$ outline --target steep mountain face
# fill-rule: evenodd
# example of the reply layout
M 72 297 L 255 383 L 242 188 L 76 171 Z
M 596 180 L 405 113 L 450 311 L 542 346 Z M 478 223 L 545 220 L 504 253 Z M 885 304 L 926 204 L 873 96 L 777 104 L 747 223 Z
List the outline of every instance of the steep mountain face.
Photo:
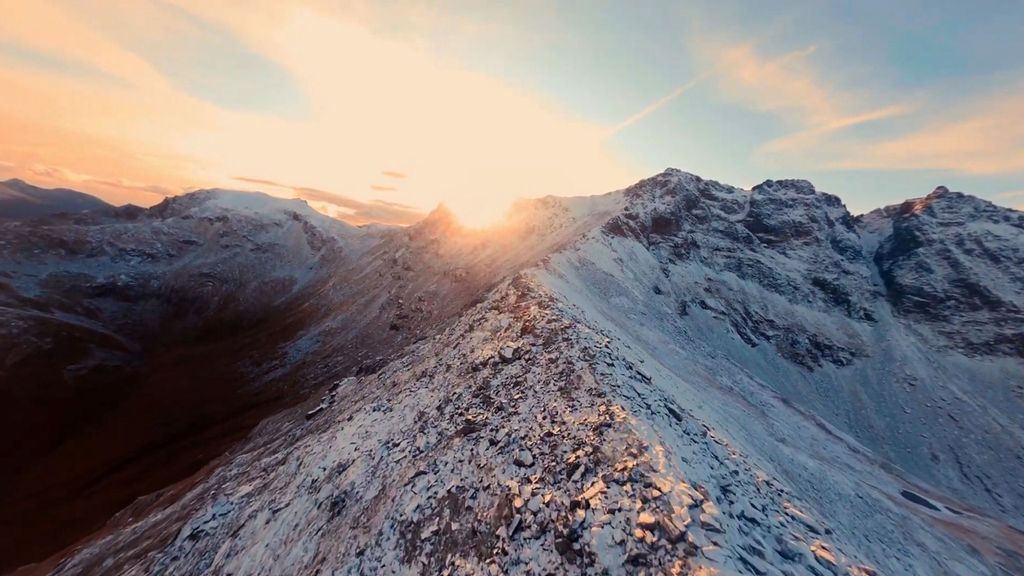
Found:
M 1021 214 L 974 198 L 942 191 L 855 220 L 835 197 L 820 193 L 805 181 L 766 182 L 747 192 L 670 170 L 631 189 L 629 208 L 579 253 L 562 253 L 556 275 L 600 306 L 605 316 L 684 368 L 686 361 L 703 365 L 712 354 L 711 371 L 734 365 L 785 400 L 804 407 L 900 467 L 984 511 L 1017 522 L 1024 511 L 1024 488 L 1017 479 L 1024 460 L 1024 394 L 1022 378 L 1020 301 L 1024 291 L 1019 265 L 1024 254 Z M 934 316 L 915 304 L 927 293 L 934 303 Z M 921 239 L 916 245 L 905 239 L 913 235 Z M 681 222 L 671 229 L 660 222 Z
M 898 314 L 927 327 L 970 355 L 1004 355 L 1024 357 L 1024 302 L 1020 288 L 1024 280 L 1021 239 L 1024 228 L 1024 214 L 940 187 L 926 197 L 868 214 L 862 219 L 867 227 L 887 233 L 878 247 L 875 260 L 888 297 Z
M 84 193 L 68 189 L 45 189 L 34 186 L 18 179 L 11 179 L 0 182 L 0 221 L 26 220 L 64 213 L 71 214 L 89 211 L 101 211 L 114 209 L 113 207 L 100 199 Z
M 5 443 L 0 456 L 0 526 L 5 534 L 0 549 L 4 562 L 27 561 L 53 552 L 96 527 L 131 500 L 190 473 L 242 436 L 290 386 L 266 380 L 287 358 L 276 349 L 305 324 L 290 322 L 292 303 L 324 281 L 325 271 L 344 264 L 358 247 L 353 230 L 298 203 L 286 203 L 249 194 L 208 191 L 168 200 L 149 210 L 131 208 L 0 224 L 0 349 L 4 350 L 0 371 L 0 434 L 22 441 Z
M 537 200 L 517 207 L 518 218 L 498 231 L 461 230 L 442 210 L 410 229 L 335 230 L 339 255 L 312 261 L 313 276 L 270 324 L 289 317 L 294 328 L 260 349 L 272 359 L 245 362 L 247 382 L 293 382 L 280 390 L 323 389 L 303 405 L 279 411 L 207 468 L 124 509 L 91 538 L 25 572 L 147 574 L 648 572 L 770 574 L 995 574 L 1024 572 L 1024 484 L 1024 360 L 1020 353 L 1023 239 L 1020 213 L 941 189 L 927 197 L 857 217 L 806 181 L 767 181 L 748 192 L 671 169 L 621 192 L 590 198 Z

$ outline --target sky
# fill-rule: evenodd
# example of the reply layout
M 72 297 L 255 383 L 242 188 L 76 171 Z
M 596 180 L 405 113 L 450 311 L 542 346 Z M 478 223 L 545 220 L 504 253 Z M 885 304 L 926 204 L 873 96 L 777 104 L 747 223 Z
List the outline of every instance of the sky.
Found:
M 803 178 L 840 197 L 855 214 L 926 194 L 939 184 L 1024 210 L 1024 3 L 1015 0 L 862 2 L 697 0 L 684 2 L 574 0 L 533 2 L 278 0 L 0 0 L 0 179 L 17 177 L 42 186 L 65 186 L 93 193 L 115 204 L 152 205 L 166 196 L 214 186 L 302 198 L 318 209 L 353 222 L 411 223 L 442 202 L 467 223 L 483 225 L 499 217 L 516 197 L 593 194 L 615 190 L 671 166 L 746 189 L 766 179 Z

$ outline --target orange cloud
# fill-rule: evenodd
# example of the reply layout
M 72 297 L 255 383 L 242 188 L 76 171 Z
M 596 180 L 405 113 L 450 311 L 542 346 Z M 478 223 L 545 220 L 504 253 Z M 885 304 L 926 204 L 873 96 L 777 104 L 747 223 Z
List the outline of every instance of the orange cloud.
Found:
M 235 180 L 289 191 L 291 196 L 305 200 L 313 207 L 325 213 L 353 224 L 359 225 L 371 222 L 400 225 L 407 225 L 417 222 L 425 216 L 424 212 L 414 207 L 400 203 L 374 199 L 367 201 L 358 200 L 336 193 L 309 187 L 294 186 L 260 178 L 244 177 L 234 177 Z
M 695 46 L 700 57 L 713 65 L 721 89 L 726 96 L 753 109 L 778 114 L 796 130 L 766 143 L 756 152 L 763 157 L 775 158 L 783 156 L 798 157 L 820 146 L 822 142 L 852 127 L 908 114 L 914 109 L 909 104 L 893 104 L 877 107 L 866 104 L 867 95 L 854 94 L 831 87 L 822 79 L 810 60 L 817 47 L 811 46 L 775 57 L 769 57 L 759 52 L 754 43 L 734 44 L 700 41 Z
M 1020 120 L 1024 115 L 1024 88 L 1019 88 L 968 105 L 962 110 L 942 110 L 918 128 L 906 134 L 883 140 L 859 143 L 833 165 L 843 168 L 901 169 L 933 169 L 950 170 L 975 174 L 1024 173 L 1024 124 Z

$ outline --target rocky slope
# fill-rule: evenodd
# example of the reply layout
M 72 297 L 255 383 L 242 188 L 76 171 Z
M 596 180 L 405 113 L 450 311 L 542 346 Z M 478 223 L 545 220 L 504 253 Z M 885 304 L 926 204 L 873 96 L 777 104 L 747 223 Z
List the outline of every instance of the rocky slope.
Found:
M 338 236 L 344 257 L 334 262 L 287 311 L 296 329 L 274 341 L 282 358 L 262 381 L 290 374 L 296 391 L 321 386 L 315 398 L 263 421 L 240 445 L 191 477 L 131 504 L 90 539 L 25 572 L 86 573 L 483 573 L 996 574 L 1024 572 L 1024 538 L 1017 523 L 1023 511 L 1024 362 L 1020 350 L 1024 232 L 1020 213 L 946 190 L 857 218 L 805 181 L 768 181 L 748 192 L 671 169 L 623 191 L 595 198 L 544 199 L 519 206 L 520 219 L 486 234 L 461 230 L 442 210 L 408 230 L 361 230 Z

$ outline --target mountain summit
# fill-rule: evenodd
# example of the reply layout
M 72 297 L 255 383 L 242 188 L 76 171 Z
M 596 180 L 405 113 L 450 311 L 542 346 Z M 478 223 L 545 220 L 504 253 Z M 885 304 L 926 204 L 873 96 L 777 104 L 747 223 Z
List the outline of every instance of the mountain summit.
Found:
M 2 311 L 21 328 L 4 336 L 20 346 L 0 373 L 4 392 L 23 414 L 1 414 L 49 443 L 38 462 L 4 454 L 23 467 L 5 482 L 4 518 L 4 527 L 73 510 L 59 546 L 45 546 L 50 527 L 42 518 L 19 533 L 2 555 L 26 562 L 51 557 L 33 569 L 58 573 L 407 573 L 964 574 L 1024 573 L 1024 349 L 1024 214 L 946 189 L 857 217 L 805 180 L 769 180 L 748 191 L 671 169 L 622 190 L 596 197 L 540 199 L 521 203 L 501 230 L 481 231 L 446 225 L 442 213 L 409 228 L 331 227 L 290 206 L 253 210 L 187 196 L 126 221 L 112 216 L 34 226 L 2 225 Z M 50 431 L 45 415 L 23 416 L 56 389 L 75 399 L 108 393 L 95 407 L 118 435 L 131 429 L 137 442 L 122 446 L 89 421 Z M 156 481 L 138 453 L 179 457 Z M 76 355 L 54 359 L 55 335 L 73 331 Z M 75 494 L 77 505 L 28 496 Z M 191 413 L 187 429 L 155 424 L 174 422 Z M 45 386 L 28 384 L 34 370 L 46 377 Z M 183 450 L 205 442 L 216 450 Z

